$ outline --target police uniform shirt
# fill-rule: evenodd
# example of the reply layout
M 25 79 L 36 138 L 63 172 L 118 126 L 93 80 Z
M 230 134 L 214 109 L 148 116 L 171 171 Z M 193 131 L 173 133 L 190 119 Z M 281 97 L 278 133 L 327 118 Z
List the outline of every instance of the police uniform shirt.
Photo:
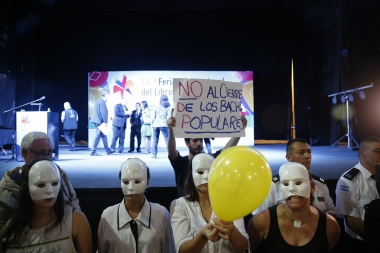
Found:
M 364 221 L 364 206 L 369 203 L 373 200 L 380 197 L 378 192 L 377 192 L 375 179 L 371 178 L 371 173 L 366 169 L 359 163 L 354 167 L 354 168 L 348 171 L 341 176 L 337 183 L 336 190 L 336 212 L 337 216 L 342 218 L 346 215 L 354 217 L 359 218 Z M 357 239 L 364 240 L 347 226 L 346 221 L 345 222 L 345 230 L 352 238 Z
M 313 181 L 315 184 L 315 189 L 313 194 L 314 198 L 312 205 L 320 210 L 331 214 L 335 214 L 336 210 L 333 200 L 330 196 L 328 188 L 323 179 L 313 175 Z M 285 202 L 283 195 L 280 188 L 280 181 L 278 176 L 274 176 L 272 180 L 270 191 L 267 196 L 263 203 L 255 210 L 251 213 L 254 215 L 274 205 Z

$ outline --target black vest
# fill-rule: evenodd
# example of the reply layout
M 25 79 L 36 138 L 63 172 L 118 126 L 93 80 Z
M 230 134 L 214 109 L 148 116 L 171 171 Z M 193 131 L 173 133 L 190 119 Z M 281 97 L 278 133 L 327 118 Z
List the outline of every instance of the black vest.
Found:
M 66 130 L 77 129 L 77 112 L 71 108 L 64 111 L 65 115 L 63 123 L 63 130 Z

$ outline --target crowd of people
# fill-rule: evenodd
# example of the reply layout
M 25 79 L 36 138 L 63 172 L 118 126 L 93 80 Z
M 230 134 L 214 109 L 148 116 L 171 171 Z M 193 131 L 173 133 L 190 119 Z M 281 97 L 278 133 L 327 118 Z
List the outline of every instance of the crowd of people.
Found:
M 122 99 L 115 107 L 112 145 L 108 147 L 106 135 L 99 128 L 101 124 L 108 124 L 108 114 L 104 107 L 109 94 L 105 91 L 97 102 L 92 120 L 96 125 L 95 141 L 90 154 L 97 156 L 96 146 L 102 138 L 107 154 L 115 153 L 118 138 L 118 152 L 123 153 L 126 123 L 129 117 L 131 125 L 131 140 L 129 152 L 141 152 L 141 141 L 145 143 L 145 153 L 150 153 L 156 158 L 159 135 L 162 131 L 167 147 L 168 157 L 175 176 L 178 196 L 171 204 L 169 210 L 160 204 L 148 201 L 145 195 L 150 179 L 149 166 L 140 158 L 130 157 L 121 164 L 119 173 L 120 187 L 124 196 L 120 203 L 107 207 L 101 215 L 97 232 L 97 249 L 93 248 L 92 235 L 97 231 L 92 231 L 86 216 L 81 210 L 77 196 L 65 171 L 54 161 L 54 143 L 46 133 L 34 131 L 25 135 L 21 143 L 21 154 L 26 164 L 6 172 L 0 182 L 0 252 L 100 252 L 264 252 L 334 252 L 344 233 L 351 238 L 346 248 L 348 252 L 374 252 L 378 249 L 373 246 L 372 238 L 377 238 L 379 227 L 374 226 L 375 222 L 368 220 L 366 212 L 375 200 L 380 199 L 380 137 L 363 138 L 358 149 L 359 162 L 341 176 L 337 183 L 335 204 L 323 179 L 314 174 L 311 169 L 312 153 L 310 145 L 304 139 L 293 139 L 287 142 L 285 156 L 288 161 L 279 168 L 278 174 L 273 176 L 269 192 L 265 200 L 256 210 L 252 210 L 251 219 L 246 223 L 244 217 L 231 221 L 222 220 L 214 213 L 209 194 L 208 179 L 213 162 L 224 150 L 237 145 L 240 137 L 232 137 L 223 148 L 213 153 L 211 149 L 204 151 L 204 138 L 184 138 L 188 153 L 182 156 L 177 149 L 173 131 L 176 121 L 166 95 L 160 98 L 160 106 L 153 109 L 149 107 L 147 102 L 136 103 L 136 109 L 129 113 L 126 100 Z M 71 150 L 75 151 L 75 132 L 78 115 L 67 101 L 61 118 Z M 243 126 L 247 125 L 246 118 L 242 116 Z M 341 232 L 340 220 L 345 226 Z M 153 134 L 153 146 L 149 145 Z
M 139 158 L 129 158 L 121 166 L 119 173 L 120 184 L 124 197 L 121 202 L 105 209 L 100 218 L 97 234 L 98 242 L 96 252 L 119 252 L 125 250 L 136 252 L 328 252 L 333 251 L 344 232 L 352 238 L 349 252 L 376 252 L 367 238 L 371 238 L 375 232 L 369 230 L 366 224 L 366 210 L 372 201 L 380 198 L 378 190 L 380 184 L 377 180 L 380 176 L 380 137 L 370 137 L 362 139 L 359 149 L 359 162 L 339 178 L 336 188 L 336 207 L 322 178 L 311 173 L 312 150 L 304 139 L 293 139 L 288 142 L 285 156 L 288 161 L 279 168 L 279 174 L 274 176 L 268 196 L 258 209 L 253 210 L 251 218 L 246 225 L 243 218 L 232 221 L 225 221 L 217 217 L 213 210 L 208 190 L 208 178 L 213 161 L 224 150 L 238 144 L 240 138 L 234 137 L 229 140 L 224 148 L 211 155 L 203 152 L 203 138 L 186 138 L 185 142 L 189 153 L 183 157 L 176 149 L 176 143 L 172 129 L 176 124 L 174 116 L 167 118 L 168 138 L 168 158 L 172 165 L 176 178 L 178 197 L 172 203 L 169 210 L 157 203 L 148 202 L 145 195 L 150 179 L 149 169 L 145 162 Z M 46 133 L 36 131 L 24 135 L 21 144 L 21 154 L 25 161 L 24 165 L 7 171 L 0 182 L 0 224 L 1 252 L 21 252 L 25 249 L 37 251 L 78 252 L 93 252 L 91 228 L 85 214 L 81 210 L 77 196 L 65 171 L 52 161 L 54 154 L 54 143 Z M 340 231 L 338 219 L 344 220 L 344 231 Z

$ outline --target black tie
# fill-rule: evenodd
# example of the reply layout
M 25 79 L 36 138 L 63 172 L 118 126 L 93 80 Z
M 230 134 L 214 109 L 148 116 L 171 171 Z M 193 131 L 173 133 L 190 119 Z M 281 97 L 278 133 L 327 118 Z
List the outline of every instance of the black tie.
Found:
M 130 223 L 131 230 L 135 239 L 136 249 L 136 253 L 138 253 L 138 231 L 137 224 L 135 220 L 132 220 Z

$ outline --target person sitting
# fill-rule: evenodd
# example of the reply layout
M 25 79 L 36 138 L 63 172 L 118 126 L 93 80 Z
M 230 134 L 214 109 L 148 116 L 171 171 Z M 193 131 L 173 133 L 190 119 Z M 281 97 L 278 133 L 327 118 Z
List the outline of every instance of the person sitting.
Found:
M 253 217 L 250 221 L 247 228 L 250 242 L 251 252 L 259 252 L 260 248 L 268 253 L 275 252 L 313 252 L 318 253 L 331 251 L 339 241 L 340 233 L 339 225 L 333 216 L 327 213 L 321 211 L 310 204 L 310 197 L 314 189 L 314 184 L 311 180 L 307 168 L 301 164 L 294 162 L 288 162 L 281 166 L 279 171 L 281 192 L 285 198 L 285 203 L 276 204 L 268 209 L 262 211 Z
M 218 218 L 213 211 L 210 200 L 208 186 L 208 178 L 211 166 L 215 158 L 208 154 L 202 153 L 195 155 L 190 164 L 191 170 L 188 176 L 185 186 L 185 196 L 173 201 L 171 207 L 171 222 L 173 230 L 175 244 L 177 252 L 243 252 L 248 251 L 248 236 L 245 230 L 245 226 L 243 218 L 233 221 L 224 221 Z
M 148 253 L 152 252 L 163 253 L 168 253 L 175 252 L 169 213 L 166 208 L 156 203 L 148 202 L 144 193 L 148 187 L 150 176 L 149 169 L 141 159 L 137 158 L 130 158 L 122 164 L 119 176 L 124 197 L 120 203 L 107 208 L 102 213 L 98 228 L 98 253 L 111 252 L 117 253 L 122 252 L 131 252 Z
M 24 165 L 21 174 L 21 182 L 18 205 L 10 220 L 3 228 L 3 238 L 2 251 L 7 252 L 69 252 L 92 253 L 92 235 L 90 226 L 86 217 L 81 211 L 75 209 L 71 206 L 65 205 L 61 184 L 60 172 L 57 166 L 52 162 L 48 160 L 39 160 L 39 161 Z
M 18 200 L 18 195 L 21 183 L 21 175 L 23 167 L 16 167 L 16 168 L 6 171 L 0 182 L 0 229 L 9 219 L 17 206 Z M 25 166 L 36 160 L 43 159 L 52 159 L 54 156 L 54 143 L 45 132 L 33 131 L 28 133 L 22 138 L 21 145 L 21 154 L 24 159 Z M 71 206 L 80 211 L 79 200 L 65 171 L 57 165 L 62 181 L 62 190 L 64 194 L 65 203 Z

